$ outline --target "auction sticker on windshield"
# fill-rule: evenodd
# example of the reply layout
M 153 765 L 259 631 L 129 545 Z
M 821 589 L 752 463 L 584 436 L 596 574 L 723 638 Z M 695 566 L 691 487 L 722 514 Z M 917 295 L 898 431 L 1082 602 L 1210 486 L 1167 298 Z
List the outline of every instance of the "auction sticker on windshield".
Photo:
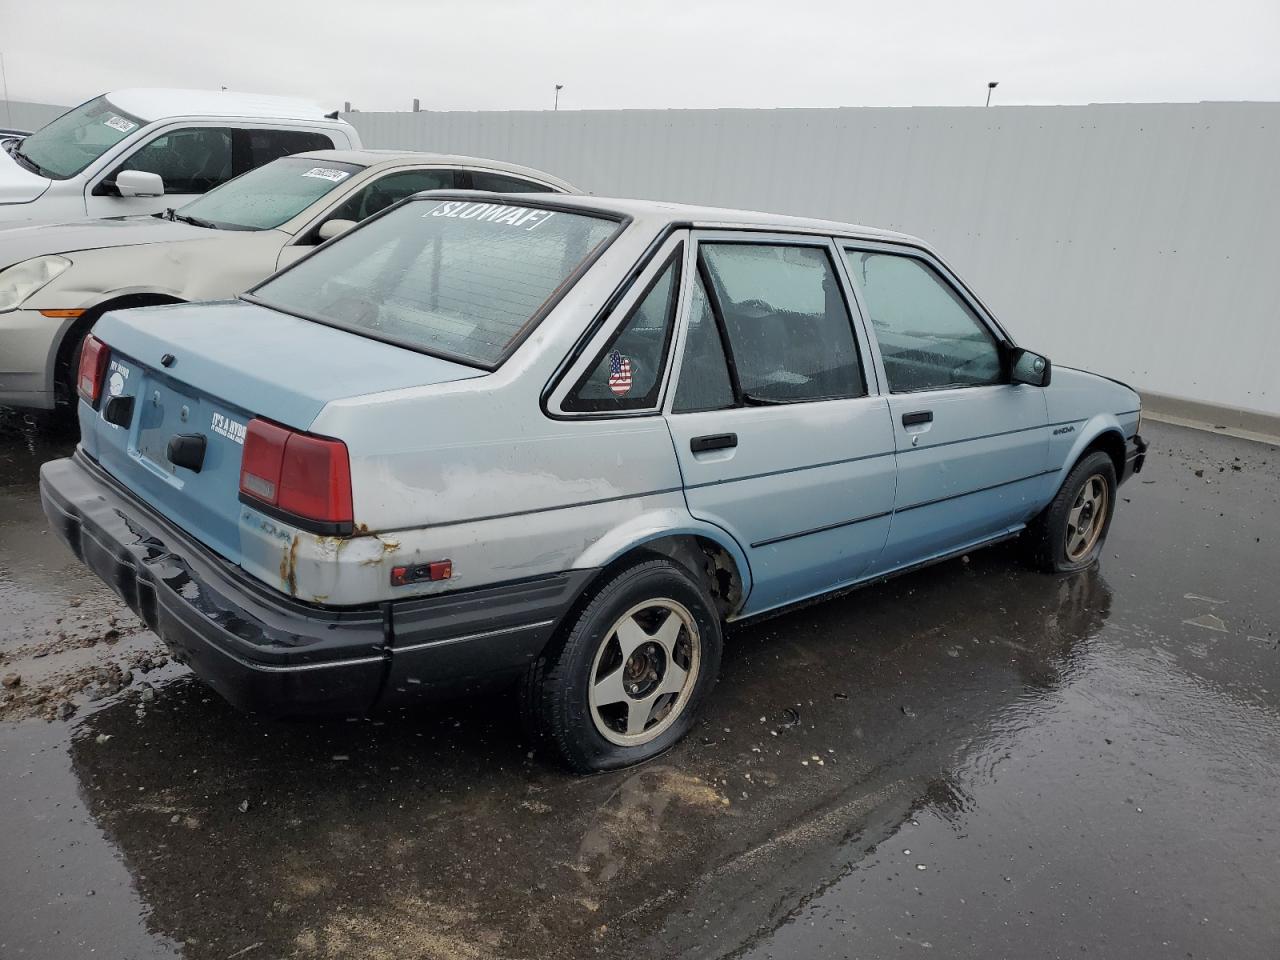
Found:
M 554 216 L 554 211 L 535 209 L 491 203 L 460 201 L 446 201 L 424 214 L 423 217 L 445 217 L 516 226 L 522 226 L 527 230 L 532 230 Z
M 339 182 L 349 176 L 349 172 L 330 168 L 324 168 L 316 167 L 309 170 L 302 175 L 306 177 L 316 178 L 328 180 L 335 183 Z
M 123 133 L 128 133 L 138 125 L 120 116 L 113 116 L 109 119 L 104 121 L 104 125 Z

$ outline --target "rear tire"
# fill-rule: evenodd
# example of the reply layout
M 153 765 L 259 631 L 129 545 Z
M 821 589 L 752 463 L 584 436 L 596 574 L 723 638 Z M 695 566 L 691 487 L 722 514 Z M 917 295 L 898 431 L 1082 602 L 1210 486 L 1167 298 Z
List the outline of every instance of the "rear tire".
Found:
M 578 616 L 566 626 L 562 641 L 548 649 L 530 668 L 521 689 L 522 713 L 536 739 L 550 746 L 565 765 L 579 773 L 608 770 L 643 762 L 664 752 L 685 736 L 716 681 L 723 643 L 719 617 L 704 587 L 684 567 L 663 558 L 636 563 L 602 585 Z
M 1043 572 L 1056 573 L 1075 572 L 1093 566 L 1099 560 L 1114 513 L 1117 487 L 1115 468 L 1109 454 L 1096 450 L 1085 457 L 1071 470 L 1055 497 L 1036 520 L 1029 531 L 1032 560 Z

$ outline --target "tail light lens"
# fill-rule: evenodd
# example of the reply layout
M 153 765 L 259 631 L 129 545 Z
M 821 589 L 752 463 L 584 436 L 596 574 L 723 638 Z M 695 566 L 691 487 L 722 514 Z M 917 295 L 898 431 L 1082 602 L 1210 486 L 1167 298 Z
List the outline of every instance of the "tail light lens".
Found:
M 86 336 L 82 346 L 77 378 L 77 387 L 79 395 L 88 403 L 96 408 L 101 395 L 106 376 L 110 353 L 109 348 L 101 341 L 91 334 Z
M 296 431 L 256 417 L 247 426 L 241 465 L 240 494 L 242 500 L 303 528 L 329 535 L 349 535 L 354 527 L 349 458 L 345 443 Z

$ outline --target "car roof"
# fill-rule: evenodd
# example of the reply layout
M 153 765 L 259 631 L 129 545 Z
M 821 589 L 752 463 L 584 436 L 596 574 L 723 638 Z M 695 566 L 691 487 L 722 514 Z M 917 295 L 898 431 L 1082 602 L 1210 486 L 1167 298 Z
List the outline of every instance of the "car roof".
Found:
M 784 232 L 795 231 L 828 235 L 854 236 L 874 240 L 888 240 L 924 246 L 921 240 L 905 233 L 852 223 L 747 210 L 638 199 L 591 196 L 557 196 L 554 200 L 557 206 L 582 208 L 583 212 L 601 212 L 626 216 L 656 228 L 669 224 L 688 224 L 701 228 L 731 227 Z M 493 194 L 494 199 L 510 203 L 513 196 L 524 196 L 533 201 L 539 195 Z
M 364 166 L 371 169 L 388 166 L 399 166 L 407 164 L 429 164 L 479 168 L 490 171 L 523 176 L 555 185 L 568 192 L 578 192 L 577 188 L 563 179 L 538 169 L 498 160 L 463 155 L 382 149 L 329 149 L 309 151 L 294 155 L 307 159 L 342 162 Z
M 305 99 L 224 91 L 160 88 L 129 88 L 109 92 L 105 95 L 108 101 L 123 111 L 147 121 L 184 116 L 214 116 L 232 118 L 251 118 L 323 121 L 327 112 L 320 106 Z

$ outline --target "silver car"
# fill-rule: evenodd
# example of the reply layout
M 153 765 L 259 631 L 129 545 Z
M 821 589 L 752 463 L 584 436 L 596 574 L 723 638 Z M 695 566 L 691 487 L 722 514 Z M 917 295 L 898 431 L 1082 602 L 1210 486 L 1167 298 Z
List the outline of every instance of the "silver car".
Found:
M 74 378 L 84 333 L 107 311 L 132 307 L 233 297 L 361 220 L 418 191 L 446 188 L 523 192 L 575 192 L 572 185 L 548 173 L 505 162 L 454 155 L 378 150 L 318 150 L 273 160 L 167 213 L 0 230 L 0 405 L 44 409 L 75 400 Z
M 640 761 L 666 750 L 687 732 L 718 675 L 724 626 L 1020 535 L 1041 568 L 1069 573 L 1097 562 L 1123 481 L 1143 466 L 1139 396 L 1124 384 L 1059 366 L 1020 346 L 930 248 L 907 236 L 847 224 L 630 200 L 432 193 L 402 201 L 233 301 L 107 313 L 92 331 L 78 373 L 82 443 L 73 457 L 44 465 L 41 494 L 54 529 L 215 689 L 243 708 L 274 713 L 357 712 L 516 679 L 533 729 L 572 768 L 591 771 Z

